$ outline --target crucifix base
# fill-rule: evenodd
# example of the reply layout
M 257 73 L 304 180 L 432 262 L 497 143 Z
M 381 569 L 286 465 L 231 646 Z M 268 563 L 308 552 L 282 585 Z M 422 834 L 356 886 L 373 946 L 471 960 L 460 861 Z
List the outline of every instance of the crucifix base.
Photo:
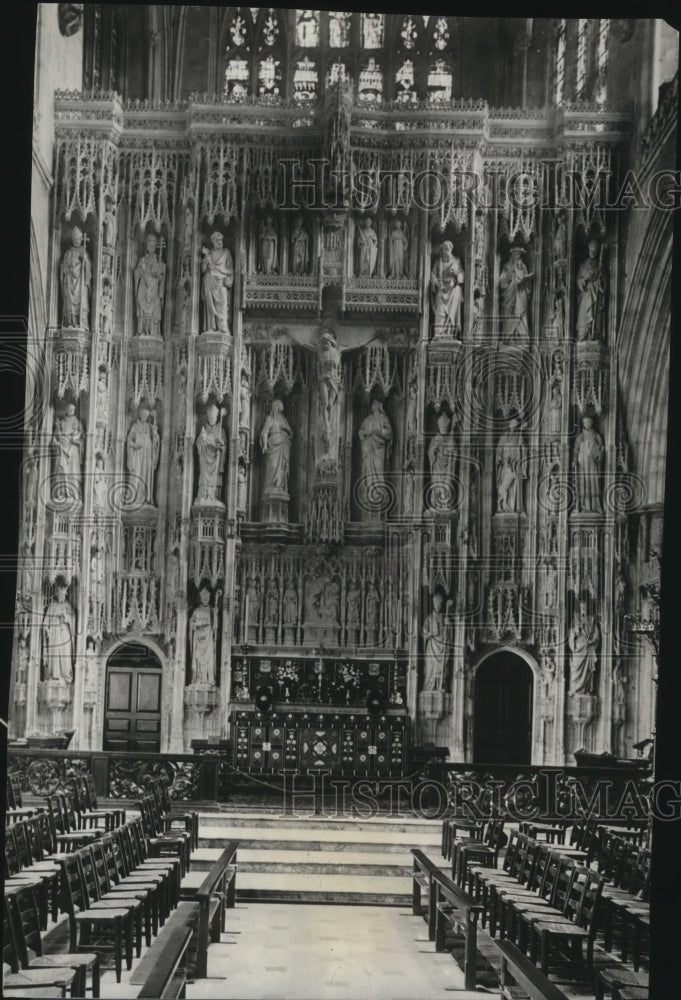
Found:
M 262 523 L 275 524 L 284 524 L 288 523 L 288 507 L 290 498 L 288 493 L 271 491 L 262 498 L 261 517 Z
M 312 495 L 306 512 L 305 531 L 305 541 L 343 542 L 343 524 L 341 514 L 340 488 L 337 482 L 317 484 L 313 488 Z

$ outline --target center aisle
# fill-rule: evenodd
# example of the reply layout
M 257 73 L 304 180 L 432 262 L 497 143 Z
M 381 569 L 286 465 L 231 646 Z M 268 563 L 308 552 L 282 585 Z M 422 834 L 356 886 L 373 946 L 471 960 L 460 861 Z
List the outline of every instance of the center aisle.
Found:
M 432 1000 L 448 989 L 463 990 L 463 974 L 449 953 L 435 954 L 434 943 L 428 940 L 427 924 L 404 907 L 310 905 L 244 902 L 229 911 L 228 929 L 220 943 L 211 944 L 208 953 L 208 979 L 187 986 L 187 1000 L 203 1000 L 208 998 L 238 1000 L 361 1000 Z M 455 994 L 460 1000 L 473 994 L 463 992 Z

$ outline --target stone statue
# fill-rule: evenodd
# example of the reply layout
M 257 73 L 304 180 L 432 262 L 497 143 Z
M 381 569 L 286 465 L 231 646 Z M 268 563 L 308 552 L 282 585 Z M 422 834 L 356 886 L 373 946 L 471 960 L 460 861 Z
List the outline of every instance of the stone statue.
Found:
M 274 273 L 278 270 L 278 234 L 270 215 L 264 221 L 260 223 L 259 232 L 260 272 L 266 275 L 270 275 Z
M 523 513 L 522 479 L 527 478 L 527 456 L 520 429 L 520 421 L 516 416 L 509 420 L 508 430 L 500 436 L 496 451 L 496 461 L 497 511 L 501 513 Z
M 524 251 L 522 247 L 512 247 L 508 261 L 504 264 L 499 279 L 499 285 L 501 293 L 501 312 L 502 320 L 501 341 L 506 344 L 518 343 L 529 344 L 530 338 L 530 331 L 528 317 L 529 301 L 531 293 L 530 284 L 531 275 L 521 258 Z
M 386 499 L 386 485 L 385 470 L 386 462 L 389 458 L 393 433 L 390 423 L 383 409 L 383 405 L 380 399 L 373 399 L 371 406 L 371 411 L 361 424 L 359 431 L 362 461 L 360 495 L 364 517 L 380 516 L 381 508 Z
M 94 629 L 94 634 L 101 635 L 105 624 L 106 600 L 106 573 L 102 547 L 93 548 L 90 566 L 90 577 L 91 581 L 90 602 L 92 618 Z
M 365 593 L 366 625 L 368 631 L 374 633 L 378 627 L 380 598 L 375 584 L 372 579 L 369 583 Z
M 211 592 L 205 585 L 199 592 L 199 604 L 193 612 L 189 620 L 189 641 L 191 656 L 191 683 L 196 684 L 215 685 L 217 625 L 217 608 L 210 604 Z
M 408 236 L 402 220 L 395 220 L 390 230 L 388 256 L 388 278 L 401 279 L 406 275 L 407 271 Z
M 134 271 L 134 281 L 137 315 L 137 335 L 161 338 L 161 317 L 165 291 L 166 266 L 157 253 L 158 241 L 155 233 L 148 233 L 145 238 L 145 253 L 139 260 Z
M 299 216 L 296 220 L 293 231 L 291 235 L 291 274 L 298 275 L 304 275 L 308 274 L 309 266 L 309 236 L 302 219 Z
M 276 626 L 278 622 L 278 614 L 279 596 L 275 581 L 270 579 L 266 585 L 264 611 L 264 621 L 266 625 Z
M 24 483 L 23 494 L 25 507 L 29 508 L 37 504 L 38 498 L 39 474 L 38 451 L 35 447 L 31 447 L 24 468 Z
M 457 451 L 451 418 L 444 411 L 439 414 L 437 421 L 438 432 L 431 440 L 428 450 L 428 456 L 431 478 L 431 507 L 438 509 L 451 509 L 453 505 L 453 496 Z
M 557 435 L 561 433 L 563 398 L 560 383 L 554 382 L 551 388 L 551 395 L 549 405 L 549 433 L 552 435 Z
M 250 379 L 247 372 L 242 371 L 240 380 L 239 399 L 239 426 L 248 429 L 250 426 L 250 401 L 251 397 L 250 388 Z
M 445 616 L 442 609 L 443 596 L 437 591 L 433 596 L 433 610 L 425 619 L 422 631 L 422 636 L 424 640 L 424 672 L 423 691 L 443 691 L 444 672 L 446 649 L 446 625 Z
M 568 636 L 568 643 L 571 654 L 570 659 L 570 695 L 583 694 L 592 694 L 597 660 L 597 652 L 600 641 L 600 629 L 595 616 L 588 614 L 586 602 L 581 602 L 579 612 L 575 617 Z
M 298 595 L 292 581 L 290 579 L 286 584 L 283 597 L 283 625 L 288 628 L 293 628 L 297 625 L 298 615 Z
M 553 253 L 554 263 L 557 264 L 567 259 L 567 229 L 565 212 L 561 209 L 557 214 L 555 222 L 555 227 L 553 235 Z
M 102 224 L 102 234 L 104 247 L 111 249 L 115 247 L 116 233 L 116 220 L 115 213 L 116 207 L 112 197 L 106 197 L 105 208 Z
M 431 271 L 431 297 L 434 322 L 434 339 L 453 338 L 459 339 L 461 332 L 461 310 L 463 294 L 464 272 L 460 261 L 453 253 L 453 244 L 448 240 L 442 243 L 438 257 Z
M 107 426 L 109 422 L 109 391 L 107 371 L 105 367 L 100 367 L 97 380 L 96 417 L 96 423 Z
M 58 500 L 61 495 L 81 499 L 81 474 L 84 445 L 84 428 L 76 414 L 75 403 L 68 403 L 64 414 L 56 419 L 53 439 L 53 447 L 55 451 L 53 497 Z
M 223 234 L 216 230 L 211 236 L 212 250 L 202 248 L 203 257 L 201 266 L 203 275 L 202 290 L 202 297 L 204 304 L 204 331 L 229 333 L 230 291 L 234 281 L 234 270 L 232 254 L 223 244 Z
M 337 407 L 341 382 L 341 353 L 334 334 L 329 328 L 324 328 L 320 334 L 318 353 L 319 387 L 319 403 L 322 426 L 322 436 L 325 452 L 330 453 L 331 457 L 335 456 L 334 426 L 337 422 Z
M 206 421 L 202 427 L 196 440 L 196 446 L 199 463 L 199 478 L 196 502 L 221 502 L 220 497 L 227 445 L 227 437 L 220 418 L 222 411 L 212 402 L 206 409 Z
M 46 610 L 43 621 L 45 680 L 62 680 L 70 684 L 73 680 L 73 665 L 75 648 L 76 626 L 75 612 L 66 598 L 67 584 L 62 578 L 55 581 L 54 596 Z
M 91 260 L 85 245 L 87 239 L 80 228 L 76 225 L 71 232 L 72 246 L 65 252 L 60 265 L 60 275 L 63 304 L 63 326 L 89 331 L 89 300 L 92 277 L 92 269 Z
M 576 280 L 578 296 L 576 329 L 578 342 L 602 340 L 602 333 L 605 297 L 605 277 L 599 253 L 599 244 L 597 240 L 591 240 L 588 245 L 588 258 L 583 261 L 578 270 Z
M 357 581 L 353 579 L 349 584 L 346 596 L 346 625 L 348 629 L 358 630 L 360 626 L 360 590 Z
M 251 624 L 256 625 L 259 619 L 260 603 L 260 592 L 256 576 L 249 576 L 247 583 L 245 602 L 245 621 L 247 625 Z
M 137 418 L 132 425 L 127 437 L 127 466 L 135 496 L 135 503 L 154 505 L 154 492 L 153 487 L 155 470 L 159 460 L 160 439 L 154 420 L 149 421 L 154 415 L 148 406 L 142 404 L 139 408 Z
M 544 606 L 548 609 L 556 609 L 558 602 L 558 574 L 557 569 L 553 561 L 548 561 L 545 566 L 544 581 Z
M 276 493 L 282 493 L 287 494 L 288 486 L 292 433 L 292 429 L 284 414 L 283 402 L 276 398 L 272 404 L 271 411 L 265 421 L 260 437 L 260 443 L 262 451 L 265 456 L 265 478 L 263 490 L 263 494 Z
M 378 237 L 370 218 L 366 217 L 361 222 L 357 230 L 357 276 L 362 277 L 373 277 L 376 267 L 378 252 Z
M 97 453 L 95 460 L 95 468 L 93 486 L 93 503 L 95 515 L 100 517 L 106 514 L 108 504 L 108 487 L 105 469 L 105 462 L 104 457 L 101 453 Z
M 582 430 L 575 440 L 574 455 L 574 461 L 576 477 L 578 511 L 602 513 L 601 498 L 600 468 L 604 450 L 603 440 L 593 427 L 593 419 L 585 415 L 582 419 Z
M 237 509 L 241 512 L 245 512 L 247 505 L 247 492 L 248 488 L 246 467 L 244 463 L 240 461 L 238 466 L 237 477 Z

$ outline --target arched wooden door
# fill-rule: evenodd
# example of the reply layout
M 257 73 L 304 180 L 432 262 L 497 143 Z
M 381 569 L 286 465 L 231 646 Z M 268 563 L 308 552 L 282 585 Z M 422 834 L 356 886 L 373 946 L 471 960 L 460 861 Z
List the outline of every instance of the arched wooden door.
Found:
M 162 667 L 156 655 L 143 644 L 129 643 L 116 650 L 107 663 L 104 732 L 103 749 L 137 752 L 160 752 Z
M 533 719 L 533 671 L 523 658 L 509 651 L 501 651 L 491 656 L 480 665 L 476 673 L 474 701 L 474 738 L 473 759 L 475 763 L 527 765 L 531 763 L 532 725 Z

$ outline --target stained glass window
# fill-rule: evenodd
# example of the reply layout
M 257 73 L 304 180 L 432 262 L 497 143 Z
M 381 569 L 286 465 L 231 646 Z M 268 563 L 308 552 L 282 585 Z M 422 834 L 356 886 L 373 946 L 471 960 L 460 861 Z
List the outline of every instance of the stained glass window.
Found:
M 269 56 L 260 61 L 258 75 L 258 93 L 262 96 L 279 96 L 281 92 L 281 62 Z
M 362 47 L 366 49 L 376 49 L 382 47 L 383 43 L 384 27 L 384 15 L 375 13 L 365 13 L 361 15 L 362 37 Z
M 555 81 L 554 97 L 555 105 L 558 107 L 562 106 L 564 98 L 565 76 L 566 31 L 566 20 L 561 18 L 558 28 L 556 48 Z
M 233 58 L 228 63 L 225 72 L 225 92 L 230 96 L 237 98 L 243 97 L 248 93 L 249 73 L 249 69 L 247 60 L 243 58 Z
M 452 88 L 452 74 L 447 64 L 444 59 L 437 59 L 429 68 L 427 81 L 428 97 L 430 101 L 450 101 Z
M 578 99 L 583 98 L 586 80 L 587 64 L 588 19 L 578 19 L 576 79 L 575 96 Z
M 436 50 L 441 51 L 445 50 L 448 44 L 450 36 L 449 29 L 446 19 L 444 17 L 440 17 L 436 22 L 433 35 L 433 43 Z
M 415 88 L 414 71 L 414 63 L 410 60 L 406 60 L 401 66 L 396 73 L 395 79 L 396 83 L 396 100 L 401 103 L 409 103 L 416 100 L 417 96 Z
M 610 23 L 609 19 L 599 19 L 597 54 L 597 76 L 595 98 L 597 104 L 601 105 L 605 104 L 607 97 L 607 71 L 608 49 L 609 29 Z
M 316 64 L 306 54 L 302 60 L 297 61 L 294 73 L 293 87 L 295 100 L 302 101 L 312 100 L 316 98 L 318 93 L 318 72 Z
M 329 12 L 329 46 L 332 48 L 343 48 L 350 45 L 351 14 L 343 12 Z
M 407 15 L 404 19 L 401 30 L 401 35 L 402 43 L 405 49 L 410 50 L 416 46 L 417 32 L 415 21 L 411 15 Z
M 347 70 L 345 64 L 341 62 L 334 62 L 327 71 L 326 84 L 327 89 L 335 83 L 346 78 L 347 74 Z
M 230 32 L 232 43 L 234 47 L 240 47 L 246 42 L 246 22 L 244 18 L 241 14 L 237 13 L 232 21 L 230 28 Z
M 319 45 L 319 11 L 313 10 L 296 10 L 296 45 L 300 47 L 315 47 Z
M 277 42 L 280 31 L 274 9 L 270 8 L 264 20 L 262 32 L 262 40 L 266 46 L 271 47 Z
M 359 75 L 358 94 L 361 100 L 372 101 L 378 103 L 382 102 L 383 82 L 383 75 L 381 67 L 377 63 L 375 59 L 371 57 L 364 68 Z

